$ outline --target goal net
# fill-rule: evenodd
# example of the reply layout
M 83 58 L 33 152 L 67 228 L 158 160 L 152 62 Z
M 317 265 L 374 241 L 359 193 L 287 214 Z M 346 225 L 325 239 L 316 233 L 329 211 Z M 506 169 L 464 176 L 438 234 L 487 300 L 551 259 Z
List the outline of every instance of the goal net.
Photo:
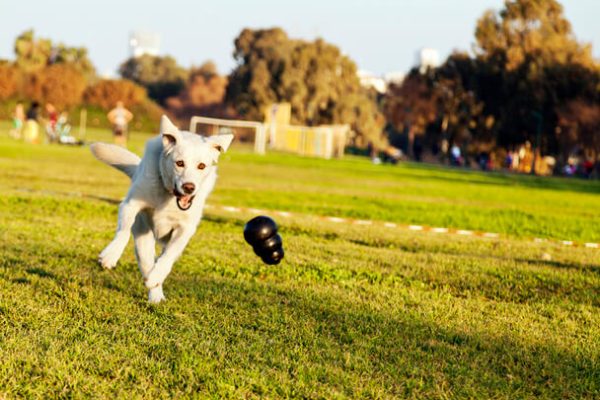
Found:
M 243 142 L 250 142 L 254 143 L 254 151 L 259 154 L 264 154 L 266 146 L 266 137 L 264 124 L 252 121 L 234 120 L 222 119 L 199 116 L 193 116 L 190 122 L 190 132 L 203 134 L 208 136 L 222 134 L 234 134 L 236 140 Z

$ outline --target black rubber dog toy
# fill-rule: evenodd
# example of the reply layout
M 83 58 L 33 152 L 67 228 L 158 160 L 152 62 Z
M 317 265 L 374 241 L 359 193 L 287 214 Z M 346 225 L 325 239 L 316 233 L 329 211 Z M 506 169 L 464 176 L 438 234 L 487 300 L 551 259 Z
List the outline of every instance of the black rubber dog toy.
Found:
M 274 220 L 266 216 L 258 216 L 247 222 L 244 228 L 244 238 L 253 248 L 254 252 L 267 264 L 272 265 L 278 264 L 284 257 L 284 251 L 282 245 L 282 238 L 277 232 L 277 226 Z

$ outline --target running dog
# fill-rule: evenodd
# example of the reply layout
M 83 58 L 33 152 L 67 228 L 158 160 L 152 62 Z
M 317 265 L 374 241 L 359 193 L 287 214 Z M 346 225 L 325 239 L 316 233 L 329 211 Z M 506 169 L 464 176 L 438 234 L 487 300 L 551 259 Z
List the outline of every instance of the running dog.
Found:
M 115 267 L 129 240 L 131 231 L 134 237 L 136 258 L 148 292 L 148 302 L 157 304 L 165 299 L 162 286 L 172 267 L 194 234 L 201 219 L 206 199 L 216 183 L 216 164 L 221 153 L 227 150 L 234 136 L 229 134 L 206 137 L 186 131 L 181 131 L 164 115 L 161 120 L 160 134 L 147 142 L 144 155 L 141 161 L 138 156 L 119 146 L 101 143 L 95 143 L 90 146 L 92 152 L 97 159 L 121 171 L 131 178 L 132 182 L 126 197 L 119 206 L 118 226 L 113 241 L 100 253 L 99 262 L 107 270 Z M 155 245 L 157 241 L 163 249 L 159 257 L 155 259 Z

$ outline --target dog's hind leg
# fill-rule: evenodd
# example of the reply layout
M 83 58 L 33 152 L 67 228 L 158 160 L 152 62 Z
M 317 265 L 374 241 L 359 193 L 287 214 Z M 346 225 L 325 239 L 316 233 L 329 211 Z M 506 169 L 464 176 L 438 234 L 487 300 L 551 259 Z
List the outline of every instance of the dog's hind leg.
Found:
M 138 200 L 125 199 L 119 207 L 119 217 L 117 230 L 113 240 L 101 253 L 99 257 L 99 262 L 104 268 L 111 269 L 115 267 L 127 244 L 130 238 L 131 230 L 136 218 L 136 216 L 143 206 Z

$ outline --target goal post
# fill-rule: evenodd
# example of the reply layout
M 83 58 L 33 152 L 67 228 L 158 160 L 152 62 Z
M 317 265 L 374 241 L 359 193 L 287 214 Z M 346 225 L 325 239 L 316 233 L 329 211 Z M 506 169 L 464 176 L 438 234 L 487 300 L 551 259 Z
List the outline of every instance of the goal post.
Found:
M 266 130 L 264 124 L 252 121 L 236 120 L 223 119 L 199 116 L 193 116 L 190 121 L 190 132 L 197 133 L 201 133 L 210 135 L 217 134 L 232 133 L 238 137 L 240 134 L 240 130 L 249 130 L 253 132 L 254 148 L 255 153 L 261 154 L 265 154 L 267 137 L 266 139 Z M 204 125 L 204 129 L 200 128 Z
M 350 130 L 350 125 L 322 125 L 312 127 L 277 123 L 273 120 L 264 123 L 253 121 L 222 119 L 200 116 L 193 116 L 190 121 L 190 131 L 194 133 L 201 133 L 205 135 L 213 135 L 231 133 L 240 141 L 254 141 L 254 153 L 265 154 L 267 142 L 272 150 L 294 153 L 306 156 L 311 156 L 325 158 L 339 158 L 343 156 L 347 137 Z

